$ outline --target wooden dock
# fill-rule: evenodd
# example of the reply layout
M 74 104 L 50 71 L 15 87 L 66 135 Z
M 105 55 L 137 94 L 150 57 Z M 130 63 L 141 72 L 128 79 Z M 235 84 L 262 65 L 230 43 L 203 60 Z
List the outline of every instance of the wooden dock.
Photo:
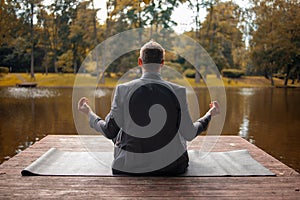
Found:
M 63 135 L 49 135 L 24 151 L 0 165 L 0 199 L 38 199 L 42 198 L 65 199 L 209 199 L 300 199 L 300 174 L 245 140 L 237 136 L 221 136 L 212 151 L 226 151 L 242 149 L 247 149 L 252 156 L 256 160 L 276 174 L 276 177 L 86 177 L 36 176 L 22 177 L 20 173 L 22 169 L 30 164 L 52 147 L 68 151 L 86 151 L 87 149 L 78 135 L 69 136 Z M 112 151 L 112 147 L 110 141 L 101 136 L 85 136 L 93 142 L 93 150 L 104 151 Z M 189 149 L 199 149 L 199 145 L 204 138 L 209 142 L 214 136 L 207 137 L 199 136 L 189 147 Z

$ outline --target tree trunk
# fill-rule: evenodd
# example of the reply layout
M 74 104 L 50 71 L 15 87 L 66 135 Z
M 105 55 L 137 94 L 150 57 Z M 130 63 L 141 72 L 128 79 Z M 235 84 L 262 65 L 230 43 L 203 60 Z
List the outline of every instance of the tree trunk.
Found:
M 93 11 L 95 12 L 93 18 L 93 36 L 95 48 L 97 46 L 98 42 L 97 35 L 97 31 L 96 22 L 97 12 L 95 11 L 94 2 L 95 1 L 91 0 L 92 6 Z
M 33 3 L 29 4 L 31 5 L 31 20 L 30 18 L 31 22 L 31 64 L 30 71 L 31 79 L 34 79 L 35 78 L 34 73 L 34 32 L 33 28 L 34 29 L 33 25 L 34 5 Z
M 58 32 L 57 30 L 58 22 L 57 22 L 58 20 L 54 18 L 53 21 L 54 19 L 53 27 L 54 25 L 53 30 L 53 47 L 54 59 L 53 57 L 54 63 L 53 62 L 54 66 L 54 72 L 57 73 L 58 73 L 57 62 L 57 41 L 58 43 L 57 39 L 58 41 L 57 34 L 58 36 L 57 32 Z
M 209 20 L 206 32 L 206 39 L 208 37 L 211 24 L 212 20 L 213 12 L 213 5 L 211 1 L 209 5 L 210 5 L 209 9 L 210 7 L 209 13 L 209 17 L 210 15 Z
M 77 70 L 77 47 L 78 47 L 75 42 L 74 44 L 73 42 L 73 73 L 76 74 Z
M 142 24 L 141 13 L 141 9 L 140 5 L 142 1 L 140 0 L 139 0 L 138 11 L 138 15 L 139 27 L 137 28 L 142 28 Z M 139 43 L 141 46 L 142 42 L 142 33 L 140 29 L 139 31 Z M 152 35 L 151 36 L 152 38 Z
M 284 86 L 287 86 L 288 82 L 291 69 L 291 65 L 289 64 L 288 63 L 287 68 L 286 75 L 284 83 Z
M 97 61 L 97 75 L 98 83 L 105 84 L 105 77 L 104 75 L 105 71 L 106 59 L 105 55 L 106 51 L 106 45 L 104 41 L 104 43 L 103 47 L 104 46 L 103 50 L 104 49 L 101 53 L 101 58 L 102 56 L 101 62 L 101 66 L 99 62 L 98 64 L 98 58 L 99 54 L 98 53 L 96 59 Z
M 54 72 L 57 73 L 58 73 L 57 60 L 57 52 L 58 51 L 54 50 L 54 60 L 53 58 L 54 62 Z
M 271 86 L 274 86 L 273 71 L 273 69 L 272 67 L 270 71 L 268 71 L 268 75 L 267 75 L 270 80 L 271 84 Z
M 194 52 L 195 66 L 196 64 L 195 69 L 196 69 L 195 78 L 195 83 L 200 83 L 200 71 L 199 73 L 200 67 L 199 61 L 198 54 L 199 56 L 198 49 L 195 49 Z
M 77 63 L 75 58 L 74 63 L 74 67 L 73 71 L 74 69 L 73 73 L 76 74 L 77 72 Z
M 274 84 L 273 75 L 271 73 L 270 77 L 271 85 L 274 86 Z
M 197 71 L 199 70 L 196 70 L 195 77 L 195 83 L 200 83 L 200 79 L 201 77 L 199 72 Z
M 196 23 L 195 36 L 196 40 L 200 41 L 200 35 L 199 31 L 200 27 L 199 18 L 200 5 L 198 1 L 198 0 L 196 2 L 196 19 L 195 17 Z M 195 83 L 200 83 L 200 72 L 197 70 L 200 70 L 199 58 L 198 57 L 199 53 L 197 47 L 194 53 L 194 56 L 196 67 L 195 79 Z
M 78 53 L 74 52 L 73 59 L 73 73 L 76 74 L 77 72 L 77 63 L 76 54 Z
M 46 63 L 45 70 L 45 74 L 48 75 L 48 65 Z
M 209 66 L 205 65 L 205 70 L 203 76 L 202 74 L 202 79 L 206 82 L 208 70 Z

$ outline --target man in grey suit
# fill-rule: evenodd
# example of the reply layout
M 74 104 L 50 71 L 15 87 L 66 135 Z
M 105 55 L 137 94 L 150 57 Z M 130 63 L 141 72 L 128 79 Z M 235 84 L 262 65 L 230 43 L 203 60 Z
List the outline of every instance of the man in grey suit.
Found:
M 187 104 L 185 87 L 166 81 L 161 78 L 160 71 L 164 64 L 164 57 L 165 51 L 161 45 L 154 41 L 150 41 L 141 48 L 138 63 L 142 70 L 143 74 L 141 78 L 122 84 L 117 86 L 112 103 L 111 110 L 104 120 L 95 114 L 88 104 L 88 99 L 84 97 L 79 100 L 78 105 L 78 110 L 88 115 L 90 126 L 114 142 L 115 146 L 114 151 L 114 159 L 112 167 L 113 174 L 148 175 L 176 175 L 183 174 L 187 170 L 189 159 L 187 151 L 186 141 L 190 141 L 207 129 L 212 116 L 219 114 L 219 104 L 215 101 L 210 104 L 210 108 L 204 116 L 193 123 L 190 117 Z

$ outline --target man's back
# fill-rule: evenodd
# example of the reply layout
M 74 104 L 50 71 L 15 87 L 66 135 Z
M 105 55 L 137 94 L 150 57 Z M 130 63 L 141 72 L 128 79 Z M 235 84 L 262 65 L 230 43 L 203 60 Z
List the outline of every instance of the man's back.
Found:
M 171 164 L 182 156 L 186 151 L 186 146 L 185 141 L 178 132 L 180 127 L 181 119 L 181 107 L 180 103 L 185 96 L 185 88 L 175 84 L 162 80 L 158 73 L 145 73 L 141 79 L 135 80 L 118 86 L 116 90 L 114 99 L 111 110 L 116 122 L 121 129 L 117 139 L 116 140 L 114 169 L 121 171 L 128 171 L 142 173 L 159 170 Z M 186 168 L 188 164 L 188 158 L 186 154 L 184 160 L 181 159 L 181 163 L 176 162 L 179 168 L 182 164 Z M 128 162 L 130 160 L 133 162 Z

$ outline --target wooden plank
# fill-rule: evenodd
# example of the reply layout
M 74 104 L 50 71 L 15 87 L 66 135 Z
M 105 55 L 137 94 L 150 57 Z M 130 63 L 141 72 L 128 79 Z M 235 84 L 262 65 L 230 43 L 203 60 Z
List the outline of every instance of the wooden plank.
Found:
M 0 199 L 5 199 L 9 198 L 14 199 L 49 198 L 80 199 L 94 198 L 109 199 L 175 199 L 197 199 L 201 198 L 236 199 L 282 199 L 299 199 L 300 195 L 300 174 L 277 160 L 260 149 L 239 137 L 235 136 L 223 136 L 219 137 L 218 142 L 214 144 L 216 138 L 212 136 L 206 137 L 201 136 L 189 144 L 189 149 L 200 149 L 204 143 L 213 145 L 212 151 L 226 151 L 242 149 L 247 149 L 255 159 L 275 173 L 277 177 L 65 177 L 45 176 L 23 177 L 20 175 L 20 171 L 39 157 L 51 147 L 55 147 L 62 150 L 73 151 L 85 151 L 89 150 L 98 151 L 112 151 L 113 147 L 110 141 L 101 136 L 55 135 L 49 135 L 19 154 L 0 165 Z

